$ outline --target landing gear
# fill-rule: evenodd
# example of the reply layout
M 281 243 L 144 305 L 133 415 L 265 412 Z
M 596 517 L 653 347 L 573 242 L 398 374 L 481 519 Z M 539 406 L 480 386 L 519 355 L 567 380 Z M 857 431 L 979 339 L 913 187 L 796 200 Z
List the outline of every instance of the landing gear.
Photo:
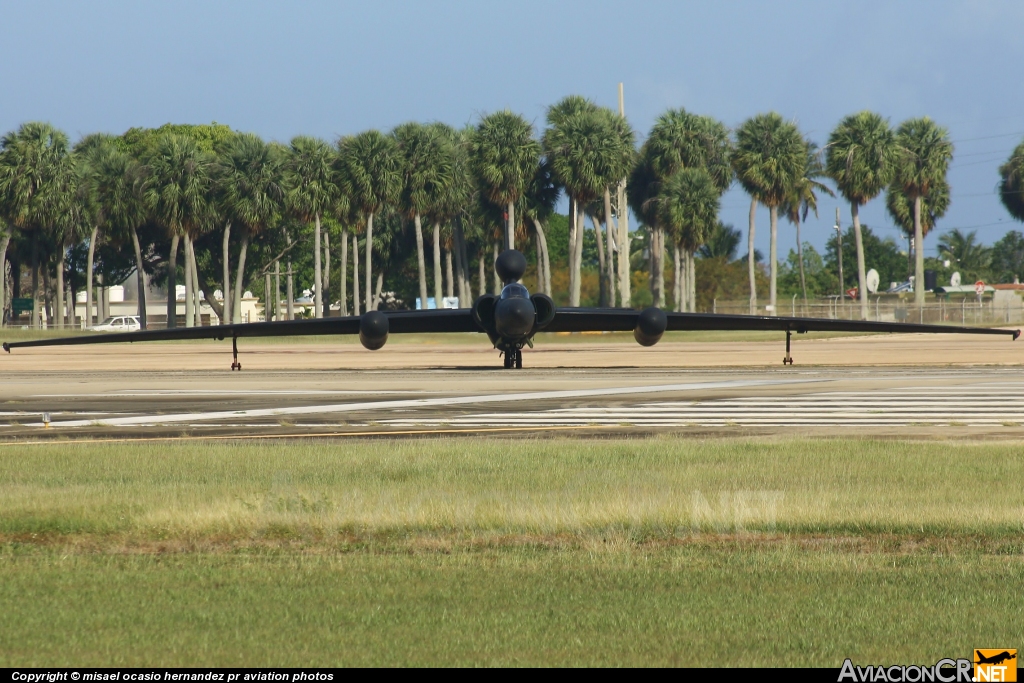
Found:
M 783 360 L 783 365 L 793 365 L 793 359 L 791 356 L 791 337 L 792 331 L 787 329 L 786 332 L 786 354 Z
M 504 358 L 504 369 L 522 369 L 522 353 L 521 349 L 510 349 L 503 352 Z
M 241 371 L 242 367 L 238 360 L 237 341 L 237 337 L 233 337 L 232 340 L 233 362 L 231 366 L 231 370 L 234 371 L 236 370 Z

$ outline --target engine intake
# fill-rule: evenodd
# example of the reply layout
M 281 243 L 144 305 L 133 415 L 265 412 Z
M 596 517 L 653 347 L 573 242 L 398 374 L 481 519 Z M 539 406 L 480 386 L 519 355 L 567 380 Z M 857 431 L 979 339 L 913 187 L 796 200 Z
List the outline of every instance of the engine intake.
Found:
M 359 330 L 359 338 L 362 345 L 369 350 L 378 350 L 386 344 L 389 333 L 389 322 L 387 316 L 379 311 L 369 311 L 361 316 Z
M 667 317 L 664 311 L 656 307 L 650 307 L 641 311 L 638 317 L 636 326 L 634 329 L 634 338 L 641 345 L 647 347 L 655 345 L 662 337 L 667 328 Z

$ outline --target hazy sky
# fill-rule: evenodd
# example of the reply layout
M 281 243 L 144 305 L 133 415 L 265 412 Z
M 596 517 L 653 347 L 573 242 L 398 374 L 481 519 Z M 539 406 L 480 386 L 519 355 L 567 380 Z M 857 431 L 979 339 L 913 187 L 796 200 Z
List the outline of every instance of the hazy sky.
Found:
M 964 2 L 918 1 L 888 2 L 766 1 L 569 2 L 522 0 L 515 2 L 278 2 L 207 0 L 201 2 L 1 1 L 4 30 L 0 45 L 0 130 L 7 131 L 28 120 L 48 120 L 76 138 L 92 131 L 119 133 L 132 126 L 215 121 L 284 142 L 299 132 L 329 139 L 373 127 L 386 130 L 406 120 L 440 120 L 455 125 L 476 121 L 480 114 L 510 107 L 543 126 L 545 107 L 567 94 L 580 93 L 606 106 L 616 106 L 617 82 L 625 82 L 627 115 L 642 137 L 663 110 L 676 106 L 717 117 L 733 127 L 755 113 L 774 110 L 797 121 L 804 132 L 821 145 L 842 116 L 866 108 L 882 113 L 895 125 L 907 117 L 928 115 L 949 128 L 957 152 L 950 172 L 952 207 L 938 229 L 975 229 L 987 244 L 1015 226 L 995 195 L 997 169 L 1024 135 L 1024 94 L 1018 70 L 1024 62 L 1024 4 L 1018 0 Z M 811 220 L 804 237 L 821 248 L 831 231 L 837 201 L 824 198 L 821 218 Z M 748 199 L 736 186 L 723 199 L 723 220 L 745 230 Z M 884 236 L 899 237 L 879 198 L 862 210 L 862 219 Z M 792 226 L 780 224 L 780 258 L 795 244 Z M 758 246 L 767 254 L 768 211 L 758 215 Z M 928 238 L 926 250 L 935 254 L 936 237 Z M 842 205 L 844 225 L 849 222 L 849 206 Z

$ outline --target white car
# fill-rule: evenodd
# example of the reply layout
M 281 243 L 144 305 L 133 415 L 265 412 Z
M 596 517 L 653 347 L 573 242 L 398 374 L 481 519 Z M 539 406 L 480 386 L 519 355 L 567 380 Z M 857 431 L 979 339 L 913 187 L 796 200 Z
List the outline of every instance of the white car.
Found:
M 110 317 L 98 324 L 87 328 L 90 331 L 117 332 L 126 332 L 139 331 L 141 328 L 138 316 L 118 316 L 116 317 Z

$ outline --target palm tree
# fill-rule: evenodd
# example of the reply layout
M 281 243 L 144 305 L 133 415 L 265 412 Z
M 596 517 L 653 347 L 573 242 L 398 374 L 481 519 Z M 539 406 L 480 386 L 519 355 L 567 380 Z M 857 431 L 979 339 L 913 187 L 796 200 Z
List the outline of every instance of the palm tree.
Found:
M 754 258 L 753 253 L 754 217 L 757 202 L 768 206 L 770 213 L 770 308 L 772 315 L 777 315 L 777 234 L 778 210 L 797 181 L 805 176 L 807 160 L 806 144 L 796 125 L 786 121 L 776 111 L 751 117 L 736 130 L 737 142 L 732 161 L 738 180 L 752 199 L 749 228 L 748 265 L 751 293 L 751 314 L 756 306 L 756 292 L 754 284 Z
M 65 318 L 65 281 L 64 277 L 67 251 L 69 247 L 80 240 L 83 235 L 86 222 L 85 205 L 79 190 L 79 175 L 75 167 L 77 159 L 70 155 L 66 155 L 56 164 L 51 180 L 40 194 L 45 214 L 49 242 L 54 250 L 56 258 L 56 281 L 54 289 L 55 297 L 54 315 L 58 329 L 63 329 Z M 73 301 L 67 301 L 71 323 L 74 319 Z
M 146 158 L 149 174 L 145 196 L 146 202 L 153 217 L 167 232 L 171 239 L 170 263 L 168 285 L 168 326 L 173 327 L 176 316 L 175 271 L 179 238 L 184 238 L 186 258 L 186 327 L 194 326 L 198 308 L 196 302 L 199 292 L 196 261 L 193 244 L 208 224 L 212 208 L 210 200 L 212 189 L 213 156 L 202 151 L 193 138 L 183 135 L 166 133 L 159 136 L 153 150 Z M 224 295 L 225 317 L 231 309 L 227 291 Z
M 492 202 L 507 209 L 505 248 L 514 249 L 515 212 L 514 205 L 524 193 L 539 160 L 540 144 L 533 138 L 533 126 L 521 116 L 504 109 L 484 117 L 480 122 L 472 138 L 471 155 L 473 167 L 487 197 Z
M 660 214 L 655 209 L 661 188 L 665 182 L 683 168 L 704 169 L 721 195 L 732 183 L 733 171 L 730 164 L 731 150 L 728 130 L 722 123 L 711 117 L 694 114 L 680 108 L 667 111 L 658 118 L 640 152 L 640 162 L 635 165 L 628 188 L 631 206 L 651 229 L 652 279 L 658 305 L 664 305 L 663 270 L 664 230 L 660 223 Z
M 523 199 L 523 215 L 532 222 L 538 245 L 538 292 L 552 295 L 550 258 L 544 222 L 553 214 L 560 194 L 560 188 L 556 182 L 549 162 L 545 159 L 540 163 Z
M 570 254 L 571 281 L 570 306 L 579 306 L 581 282 L 580 271 L 581 266 L 585 209 L 586 204 L 596 199 L 613 183 L 617 182 L 628 169 L 628 161 L 632 152 L 631 144 L 627 155 L 624 145 L 625 141 L 612 124 L 619 118 L 596 109 L 572 114 L 560 119 L 555 118 L 555 123 L 544 132 L 544 148 L 554 176 L 577 206 L 575 254 Z M 599 229 L 595 220 L 595 232 Z
M 834 198 L 834 193 L 829 187 L 818 180 L 825 175 L 817 147 L 813 142 L 806 141 L 806 161 L 803 173 L 799 176 L 791 187 L 780 209 L 787 218 L 796 228 L 797 251 L 802 293 L 805 307 L 807 303 L 807 292 L 801 234 L 800 230 L 801 222 L 806 220 L 810 210 L 818 217 L 817 193 L 822 192 Z
M 366 221 L 365 262 L 365 293 L 366 311 L 374 310 L 376 306 L 372 284 L 373 224 L 375 215 L 387 204 L 396 203 L 402 187 L 403 171 L 402 158 L 395 139 L 373 129 L 352 137 L 342 138 L 338 143 L 338 162 L 339 181 L 355 208 L 362 212 Z
M 914 252 L 918 245 L 915 239 L 914 201 L 898 186 L 894 183 L 887 189 L 886 200 L 887 212 L 896 224 L 911 241 L 914 247 L 908 250 L 908 275 L 915 271 L 916 256 Z M 920 220 L 922 239 L 928 235 L 936 225 L 937 220 L 945 215 L 950 202 L 950 187 L 944 179 L 940 182 L 932 183 L 926 195 L 921 197 Z
M 999 186 L 1000 198 L 1005 207 L 1012 217 L 1019 221 L 1024 221 L 1024 142 L 1021 142 L 1013 151 L 1005 163 L 999 167 L 1000 181 Z
M 886 120 L 879 115 L 867 110 L 845 117 L 831 134 L 826 149 L 826 173 L 836 182 L 839 192 L 850 202 L 855 234 L 858 269 L 858 289 L 860 297 L 862 319 L 868 319 L 867 295 L 864 253 L 859 212 L 860 207 L 878 195 L 893 179 L 896 148 L 894 135 Z
M 49 124 L 36 122 L 23 124 L 16 132 L 7 133 L 0 141 L 0 216 L 17 229 L 32 235 L 32 287 L 33 295 L 32 326 L 38 325 L 39 271 L 39 236 L 44 227 L 46 209 L 43 203 L 43 195 L 48 184 L 52 183 L 59 166 L 68 154 L 68 140 L 66 135 Z
M 710 259 L 720 258 L 727 262 L 731 261 L 735 258 L 741 238 L 741 232 L 733 226 L 717 222 L 705 243 L 696 251 L 701 258 Z
M 284 208 L 285 190 L 283 175 L 284 151 L 266 143 L 255 134 L 236 134 L 225 146 L 216 164 L 217 184 L 223 205 L 222 210 L 228 219 L 243 229 L 233 295 L 232 318 L 233 323 L 241 323 L 241 301 L 247 251 L 249 240 L 277 223 Z
M 314 238 L 314 283 L 315 295 L 314 318 L 323 318 L 325 302 L 329 305 L 329 300 L 324 300 L 323 273 L 321 258 L 321 218 L 331 207 L 338 192 L 333 163 L 335 159 L 334 151 L 327 142 L 313 137 L 297 136 L 291 140 L 289 152 L 284 162 L 285 182 L 287 189 L 287 204 L 290 210 L 298 219 L 315 225 Z
M 114 137 L 106 134 L 92 134 L 84 137 L 75 145 L 73 153 L 77 159 L 76 166 L 79 176 L 79 191 L 85 214 L 91 222 L 86 267 L 86 295 L 85 322 L 88 327 L 94 323 L 92 313 L 93 307 L 95 254 L 104 220 L 103 206 L 98 202 L 93 182 L 95 163 L 104 146 L 114 144 Z M 169 319 L 168 326 L 173 327 L 173 321 Z
M 113 239 L 118 241 L 130 237 L 133 245 L 138 279 L 140 325 L 143 330 L 147 328 L 145 266 L 137 229 L 150 217 L 146 197 L 149 169 L 114 143 L 101 145 L 90 165 L 90 183 L 95 194 L 95 200 L 101 208 L 105 230 Z
M 405 216 L 413 221 L 416 241 L 420 299 L 425 310 L 427 299 L 427 289 L 425 255 L 422 230 L 422 216 L 429 213 L 442 202 L 454 181 L 455 165 L 455 152 L 452 137 L 438 126 L 426 126 L 416 123 L 407 123 L 396 128 L 393 133 L 403 158 L 404 180 L 400 203 Z M 435 283 L 440 273 L 436 263 L 439 256 L 435 245 Z
M 6 256 L 8 247 L 12 236 L 10 231 L 6 224 L 0 218 L 0 328 L 4 327 L 5 323 L 6 305 Z
M 675 299 L 677 311 L 692 311 L 695 307 L 695 278 L 693 252 L 709 239 L 717 223 L 721 192 L 706 169 L 697 167 L 684 167 L 665 179 L 657 197 L 657 210 L 660 224 L 672 234 L 675 250 Z
M 984 279 L 988 277 L 992 258 L 992 250 L 977 242 L 976 230 L 965 234 L 958 229 L 954 229 L 940 237 L 938 246 L 940 258 L 947 259 L 953 263 L 966 279 Z
M 896 147 L 895 170 L 893 181 L 913 203 L 915 250 L 915 305 L 924 306 L 924 262 L 922 212 L 922 202 L 933 184 L 946 181 L 946 174 L 953 155 L 953 145 L 946 130 L 936 124 L 928 116 L 904 121 L 896 131 Z

